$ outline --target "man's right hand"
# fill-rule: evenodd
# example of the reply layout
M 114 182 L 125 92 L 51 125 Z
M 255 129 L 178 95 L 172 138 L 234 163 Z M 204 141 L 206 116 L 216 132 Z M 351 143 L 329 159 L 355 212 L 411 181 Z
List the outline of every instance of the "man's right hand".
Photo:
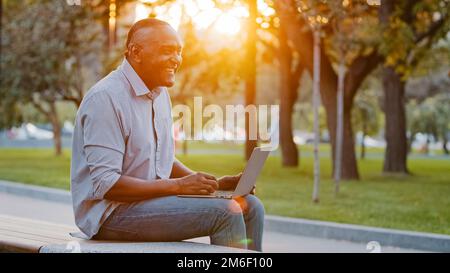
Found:
M 175 179 L 177 187 L 177 194 L 186 195 L 198 195 L 196 194 L 205 195 L 210 194 L 214 192 L 214 191 L 218 189 L 218 183 L 215 177 L 211 175 L 204 173 L 198 172 L 200 173 L 195 173 L 184 177 Z

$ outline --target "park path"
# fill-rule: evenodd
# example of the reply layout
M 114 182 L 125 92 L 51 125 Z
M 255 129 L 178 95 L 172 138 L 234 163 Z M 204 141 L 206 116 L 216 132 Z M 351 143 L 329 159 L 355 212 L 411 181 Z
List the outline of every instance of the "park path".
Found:
M 51 222 L 73 226 L 75 230 L 72 207 L 67 204 L 41 200 L 2 192 L 0 192 L 0 214 L 9 215 Z M 339 252 L 353 252 L 364 253 L 369 252 L 366 248 L 366 244 L 356 243 L 352 242 L 308 237 L 278 233 L 278 232 L 265 231 L 264 235 L 263 250 L 266 252 L 285 252 L 306 253 L 313 252 L 317 253 L 328 252 L 338 253 Z M 416 250 L 388 247 L 382 247 L 381 252 L 422 252 Z M 189 241 L 208 243 L 209 237 L 200 237 Z

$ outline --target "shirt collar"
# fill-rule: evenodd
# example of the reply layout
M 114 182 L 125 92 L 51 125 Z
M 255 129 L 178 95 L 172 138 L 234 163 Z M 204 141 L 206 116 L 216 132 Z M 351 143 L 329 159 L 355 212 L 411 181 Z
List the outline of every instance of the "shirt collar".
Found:
M 125 57 L 123 61 L 119 68 L 123 73 L 127 79 L 130 83 L 137 97 L 138 96 L 147 95 L 150 99 L 154 100 L 160 93 L 162 89 L 162 88 L 158 87 L 150 91 L 143 81 L 135 71 L 133 67 L 131 65 L 127 60 Z

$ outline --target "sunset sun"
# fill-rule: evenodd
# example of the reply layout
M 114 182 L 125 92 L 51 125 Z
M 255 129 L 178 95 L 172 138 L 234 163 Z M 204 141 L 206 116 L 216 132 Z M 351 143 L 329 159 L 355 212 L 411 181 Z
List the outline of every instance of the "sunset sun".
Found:
M 246 9 L 243 7 L 236 7 L 226 10 L 222 10 L 216 7 L 212 1 L 183 1 L 183 2 L 173 6 L 169 9 L 157 14 L 160 14 L 156 17 L 170 23 L 173 27 L 177 29 L 180 23 L 181 12 L 183 9 L 192 20 L 197 30 L 211 30 L 219 34 L 232 36 L 238 34 L 241 29 L 241 23 L 242 19 L 248 16 Z M 143 3 L 148 3 L 151 1 L 145 0 L 137 3 L 135 9 L 135 21 L 149 17 L 150 9 Z

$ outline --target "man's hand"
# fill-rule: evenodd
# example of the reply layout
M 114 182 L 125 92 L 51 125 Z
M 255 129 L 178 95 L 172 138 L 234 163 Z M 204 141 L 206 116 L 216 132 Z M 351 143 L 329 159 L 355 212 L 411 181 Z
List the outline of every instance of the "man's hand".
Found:
M 201 194 L 205 195 L 213 193 L 214 191 L 218 189 L 218 183 L 215 177 L 211 175 L 204 173 L 195 173 L 184 177 L 175 179 L 177 187 L 176 193 L 179 194 L 194 195 Z
M 231 191 L 235 190 L 236 187 L 242 175 L 242 173 L 235 175 L 230 175 L 224 176 L 218 179 L 219 189 L 220 190 Z M 255 194 L 255 186 L 254 186 L 250 193 L 251 194 Z

